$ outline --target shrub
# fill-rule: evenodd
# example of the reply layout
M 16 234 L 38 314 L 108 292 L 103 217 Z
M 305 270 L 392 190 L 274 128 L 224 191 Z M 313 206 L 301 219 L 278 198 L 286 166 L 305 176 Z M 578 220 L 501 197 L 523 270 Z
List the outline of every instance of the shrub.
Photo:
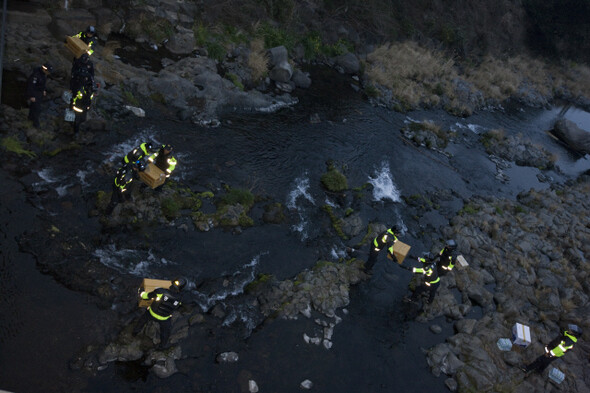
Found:
M 329 191 L 334 192 L 339 192 L 348 189 L 347 178 L 335 168 L 332 164 L 328 164 L 328 171 L 321 176 L 321 182 L 324 187 Z
M 173 219 L 177 217 L 180 209 L 180 206 L 178 202 L 173 198 L 166 198 L 161 201 L 161 208 L 163 213 L 165 217 L 169 219 Z
M 253 194 L 249 190 L 236 188 L 233 188 L 228 191 L 228 193 L 220 198 L 220 205 L 231 205 L 240 204 L 246 209 L 244 210 L 248 210 L 253 206 L 255 198 Z

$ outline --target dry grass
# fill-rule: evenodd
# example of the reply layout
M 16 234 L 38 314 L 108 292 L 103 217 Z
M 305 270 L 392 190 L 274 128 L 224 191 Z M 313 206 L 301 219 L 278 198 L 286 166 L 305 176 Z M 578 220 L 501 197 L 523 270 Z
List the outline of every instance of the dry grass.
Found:
M 121 45 L 119 41 L 107 41 L 102 49 L 101 54 L 102 58 L 103 58 L 108 61 L 112 61 L 115 50 L 121 48 Z
M 264 41 L 261 39 L 255 39 L 250 43 L 250 47 L 251 51 L 248 60 L 248 65 L 252 73 L 252 78 L 255 82 L 261 79 L 268 73 L 268 65 L 269 59 L 264 47 Z
M 422 103 L 433 105 L 438 104 L 441 94 L 450 94 L 452 90 L 452 79 L 457 76 L 452 59 L 445 58 L 442 54 L 423 48 L 412 42 L 406 42 L 387 45 L 383 45 L 367 56 L 367 74 L 371 80 L 380 84 L 390 89 L 395 97 L 407 107 L 415 107 Z
M 581 96 L 590 97 L 590 67 L 583 65 L 576 65 L 569 67 L 563 72 L 562 77 L 563 79 L 561 80 L 567 89 L 575 96 Z
M 478 67 L 468 70 L 466 76 L 467 80 L 483 93 L 485 97 L 493 98 L 499 101 L 505 100 L 516 91 L 522 80 L 520 75 L 510 65 L 503 61 L 487 56 Z

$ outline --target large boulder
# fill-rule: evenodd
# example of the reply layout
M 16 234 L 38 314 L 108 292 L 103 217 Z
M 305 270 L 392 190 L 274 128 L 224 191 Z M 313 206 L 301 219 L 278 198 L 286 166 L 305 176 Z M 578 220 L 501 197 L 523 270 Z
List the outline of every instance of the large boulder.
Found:
M 166 48 L 171 52 L 175 54 L 188 54 L 192 52 L 196 46 L 196 41 L 194 33 L 191 29 L 184 28 L 180 26 L 176 26 L 176 31 L 165 45 Z
M 352 53 L 348 52 L 336 57 L 334 60 L 336 66 L 342 73 L 349 74 L 358 74 L 360 70 L 360 62 L 356 55 Z
M 552 131 L 553 134 L 562 141 L 570 148 L 575 151 L 581 153 L 586 154 L 590 152 L 590 133 L 580 128 L 572 121 L 563 118 L 558 120 L 557 120 Z

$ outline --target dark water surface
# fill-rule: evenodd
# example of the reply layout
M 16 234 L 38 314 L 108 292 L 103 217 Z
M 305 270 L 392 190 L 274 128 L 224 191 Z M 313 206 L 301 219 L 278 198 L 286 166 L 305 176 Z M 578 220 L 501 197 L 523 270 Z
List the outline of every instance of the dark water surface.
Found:
M 403 238 L 417 253 L 431 249 L 432 237 L 421 235 L 429 227 L 443 226 L 462 207 L 463 199 L 475 195 L 494 195 L 513 198 L 521 191 L 550 187 L 536 178 L 541 170 L 513 166 L 505 171 L 511 180 L 503 183 L 496 179 L 496 169 L 478 141 L 480 133 L 502 127 L 508 135 L 520 133 L 556 154 L 560 170 L 542 173 L 560 183 L 590 168 L 589 159 L 573 155 L 546 134 L 560 109 L 513 109 L 477 113 L 466 119 L 453 117 L 441 111 L 416 111 L 405 115 L 370 106 L 350 86 L 350 79 L 330 77 L 314 78 L 314 88 L 300 97 L 300 104 L 273 114 L 228 114 L 219 128 L 205 128 L 152 116 L 128 121 L 125 133 L 98 135 L 82 157 L 65 154 L 21 181 L 34 191 L 25 199 L 22 188 L 17 182 L 3 194 L 3 255 L 0 278 L 17 300 L 0 310 L 23 309 L 8 323 L 0 322 L 0 388 L 21 392 L 66 391 L 68 382 L 86 392 L 176 391 L 219 392 L 246 392 L 248 379 L 256 380 L 262 392 L 296 392 L 304 379 L 312 380 L 316 392 L 445 392 L 444 377 L 431 376 L 423 351 L 452 334 L 452 324 L 443 319 L 424 324 L 404 321 L 401 300 L 411 275 L 381 257 L 370 280 L 352 288 L 350 305 L 336 314 L 343 320 L 335 326 L 331 349 L 305 343 L 302 335 L 319 336 L 322 328 L 313 320 L 320 317 L 270 321 L 243 340 L 239 348 L 225 346 L 223 336 L 252 322 L 249 308 L 237 294 L 259 273 L 273 274 L 280 279 L 290 278 L 321 260 L 338 260 L 347 245 L 335 236 L 321 206 L 335 203 L 322 189 L 319 180 L 329 159 L 346 175 L 351 188 L 370 182 L 376 186 L 356 209 L 367 222 L 400 223 L 406 228 Z M 217 229 L 207 232 L 180 229 L 181 220 L 174 225 L 159 227 L 147 245 L 142 234 L 123 232 L 105 233 L 98 247 L 88 252 L 120 273 L 143 277 L 170 277 L 181 273 L 191 280 L 192 294 L 206 311 L 219 302 L 225 304 L 228 317 L 197 357 L 177 362 L 181 372 L 163 381 L 132 364 L 113 364 L 93 377 L 67 368 L 68 360 L 86 343 L 102 343 L 109 326 L 99 327 L 100 314 L 111 312 L 84 305 L 84 295 L 65 289 L 36 271 L 31 258 L 19 253 L 11 239 L 43 217 L 71 217 L 62 228 L 72 230 L 81 225 L 99 230 L 96 218 L 87 218 L 94 193 L 110 189 L 111 177 L 92 176 L 96 168 L 115 161 L 145 138 L 175 145 L 179 163 L 174 176 L 195 191 L 220 190 L 224 184 L 249 189 L 289 207 L 287 225 L 257 225 L 238 234 Z M 452 157 L 407 144 L 400 137 L 399 129 L 410 120 L 431 120 L 458 133 L 446 150 Z M 440 208 L 418 219 L 399 196 L 442 192 L 453 189 L 452 197 L 441 200 Z M 215 364 L 216 353 L 237 350 L 241 360 L 235 364 Z M 8 209 L 26 216 L 15 227 Z M 435 323 L 444 329 L 440 334 L 430 333 L 429 326 Z M 590 129 L 590 120 L 583 114 L 581 127 Z M 251 215 L 260 223 L 261 208 L 257 207 Z M 221 278 L 228 278 L 229 287 L 220 286 Z M 181 344 L 189 348 L 195 345 L 189 339 Z M 16 202 L 7 196 L 12 192 L 19 196 Z

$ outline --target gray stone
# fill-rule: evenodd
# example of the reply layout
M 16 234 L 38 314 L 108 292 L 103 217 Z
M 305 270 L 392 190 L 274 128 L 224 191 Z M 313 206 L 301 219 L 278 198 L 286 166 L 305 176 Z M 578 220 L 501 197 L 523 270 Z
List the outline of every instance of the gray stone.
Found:
M 575 151 L 586 154 L 590 153 L 590 133 L 578 127 L 576 123 L 562 117 L 561 119 L 557 120 L 552 130 L 553 134 L 565 143 L 570 148 Z
M 305 89 L 310 87 L 312 82 L 310 77 L 308 73 L 305 73 L 298 69 L 295 69 L 291 78 L 296 87 L 301 88 L 305 88 Z
M 279 46 L 278 47 L 274 47 L 269 49 L 268 51 L 269 57 L 269 68 L 275 67 L 280 64 L 287 62 L 288 62 L 288 52 L 285 46 Z
M 355 74 L 359 73 L 360 69 L 360 63 L 357 57 L 352 53 L 348 52 L 344 54 L 339 56 L 334 59 L 335 64 L 342 69 L 342 72 L 346 74 Z
M 224 352 L 217 355 L 216 360 L 219 363 L 234 363 L 238 361 L 239 357 L 238 353 L 234 352 Z
M 189 54 L 195 49 L 196 45 L 196 41 L 194 33 L 191 29 L 186 29 L 177 25 L 176 31 L 168 41 L 166 42 L 165 47 L 171 52 L 175 54 Z
M 278 63 L 270 70 L 269 75 L 270 79 L 276 82 L 284 83 L 289 82 L 293 74 L 293 69 L 291 65 L 288 61 L 283 61 Z

